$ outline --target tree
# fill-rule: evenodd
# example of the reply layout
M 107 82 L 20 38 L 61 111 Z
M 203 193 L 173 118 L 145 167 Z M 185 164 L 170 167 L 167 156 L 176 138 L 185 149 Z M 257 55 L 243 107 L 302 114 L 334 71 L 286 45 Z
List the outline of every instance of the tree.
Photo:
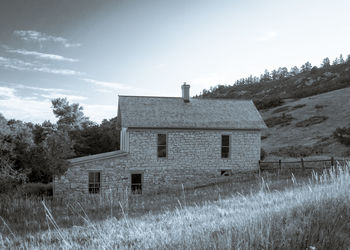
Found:
M 294 76 L 300 73 L 300 71 L 298 67 L 296 66 L 295 66 L 291 68 L 290 73 L 293 77 Z
M 93 124 L 89 119 L 89 118 L 84 116 L 83 109 L 78 103 L 69 104 L 69 103 L 66 98 L 58 98 L 52 100 L 52 106 L 54 115 L 58 118 L 57 124 L 59 129 L 70 130 L 83 128 Z
M 279 80 L 280 79 L 282 79 L 288 76 L 288 69 L 285 67 L 279 67 L 277 72 Z
M 304 65 L 301 66 L 301 72 L 304 72 L 311 71 L 312 67 L 311 63 L 307 61 Z
M 274 70 L 271 72 L 272 78 L 272 80 L 277 80 L 279 76 L 278 73 L 278 71 Z
M 344 58 L 343 60 L 343 56 L 344 55 L 340 54 L 339 59 L 339 64 L 341 64 L 345 63 Z
M 322 62 L 321 67 L 325 68 L 330 67 L 330 61 L 328 57 L 324 58 Z
M 339 58 L 338 60 L 337 56 L 333 62 L 333 65 L 338 65 L 339 63 Z

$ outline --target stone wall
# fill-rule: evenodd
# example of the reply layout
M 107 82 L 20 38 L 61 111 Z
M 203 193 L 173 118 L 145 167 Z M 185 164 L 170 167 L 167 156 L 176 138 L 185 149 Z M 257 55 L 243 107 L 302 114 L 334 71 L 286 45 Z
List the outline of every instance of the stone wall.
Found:
M 129 188 L 131 184 L 131 173 L 141 173 L 143 181 L 142 186 L 143 193 L 161 192 L 184 187 L 192 187 L 211 183 L 221 176 L 221 171 L 231 169 L 233 174 L 258 170 L 258 161 L 260 157 L 260 131 L 237 130 L 227 131 L 205 130 L 144 130 L 130 129 L 129 134 L 129 154 L 125 156 L 73 164 L 62 178 L 56 178 L 54 190 L 56 195 L 73 196 L 88 195 L 88 171 L 101 171 L 101 193 L 111 192 L 117 193 Z M 167 133 L 167 158 L 157 158 L 157 133 Z M 221 158 L 221 134 L 230 134 L 230 151 L 229 158 Z

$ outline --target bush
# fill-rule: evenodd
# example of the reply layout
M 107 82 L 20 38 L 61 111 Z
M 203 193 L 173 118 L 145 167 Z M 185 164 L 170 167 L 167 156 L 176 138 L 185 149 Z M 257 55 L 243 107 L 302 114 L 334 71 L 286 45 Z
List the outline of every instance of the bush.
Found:
M 300 145 L 296 146 L 292 146 L 282 147 L 278 149 L 280 150 L 271 153 L 271 154 L 279 156 L 286 156 L 296 158 L 303 157 L 307 157 L 313 155 L 319 155 L 323 153 L 323 145 L 319 144 L 315 144 L 317 145 L 309 146 Z
M 287 111 L 288 111 L 289 107 L 290 106 L 283 106 L 285 107 L 281 107 L 276 109 L 271 113 L 273 114 L 282 112 Z
M 308 119 L 303 121 L 301 121 L 295 124 L 296 127 L 306 127 L 317 124 L 321 123 L 329 118 L 326 116 L 313 116 Z
M 291 110 L 295 110 L 306 106 L 306 104 L 298 104 L 300 105 L 293 106 L 291 109 Z
M 52 196 L 53 192 L 53 188 L 52 183 L 45 184 L 43 183 L 27 183 L 22 187 L 22 191 L 24 195 L 31 196 Z
M 337 140 L 338 141 L 343 144 L 347 146 L 350 146 L 350 127 L 347 128 L 345 127 L 341 128 L 337 128 L 334 132 L 333 135 Z
M 283 113 L 281 116 L 279 116 L 271 117 L 265 120 L 266 125 L 270 128 L 275 126 L 280 125 L 281 127 L 289 125 L 294 118 L 291 115 Z
M 271 98 L 265 98 L 261 100 L 254 100 L 254 103 L 259 110 L 272 108 L 275 107 L 282 105 L 285 102 L 279 97 L 273 97 Z

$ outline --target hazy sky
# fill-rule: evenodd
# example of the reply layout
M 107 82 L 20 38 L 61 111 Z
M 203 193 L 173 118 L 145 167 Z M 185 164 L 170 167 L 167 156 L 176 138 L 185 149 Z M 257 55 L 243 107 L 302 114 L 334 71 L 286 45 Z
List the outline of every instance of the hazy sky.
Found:
M 191 85 L 191 95 L 199 94 L 203 89 L 220 84 L 233 84 L 235 80 L 252 74 L 258 76 L 266 69 L 270 70 L 283 66 L 289 68 L 295 65 L 299 67 L 307 61 L 318 67 L 324 57 L 330 57 L 331 61 L 341 53 L 346 57 L 350 52 L 350 23 L 348 15 L 350 8 L 350 1 L 333 0 L 329 1 L 312 0 L 276 1 L 252 0 L 238 1 L 189 1 L 164 0 L 156 1 L 142 0 L 138 1 L 52 0 L 0 0 L 0 112 L 7 118 L 14 118 L 26 121 L 41 122 L 48 119 L 55 120 L 51 111 L 50 99 L 58 97 L 67 97 L 70 102 L 78 102 L 84 107 L 85 113 L 91 120 L 99 122 L 104 118 L 111 118 L 117 115 L 117 95 L 148 95 L 181 96 L 180 85 L 185 81 Z

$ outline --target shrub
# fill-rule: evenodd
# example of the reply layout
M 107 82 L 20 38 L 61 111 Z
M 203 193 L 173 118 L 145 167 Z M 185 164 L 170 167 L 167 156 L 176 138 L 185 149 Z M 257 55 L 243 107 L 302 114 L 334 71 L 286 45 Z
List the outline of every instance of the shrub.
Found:
M 270 98 L 264 98 L 261 100 L 254 100 L 255 106 L 256 104 L 257 109 L 261 110 L 263 109 L 267 109 L 279 106 L 283 104 L 285 102 L 279 97 L 274 97 Z
M 281 127 L 289 125 L 294 118 L 291 115 L 283 113 L 281 116 L 271 117 L 265 120 L 266 125 L 270 128 L 275 126 L 280 125 Z
M 283 112 L 288 110 L 289 108 L 289 106 L 283 106 L 285 107 L 281 107 L 276 109 L 272 112 L 273 114 Z
M 300 105 L 293 106 L 291 109 L 291 110 L 295 110 L 306 106 L 306 104 L 298 104 Z
M 0 158 L 0 193 L 5 193 L 13 191 L 20 185 L 23 183 L 25 183 L 27 179 L 25 174 L 19 172 L 13 169 L 13 164 L 7 157 L 4 157 Z
M 314 106 L 316 110 L 317 109 L 322 109 L 327 105 L 322 105 L 318 104 Z
M 305 157 L 313 155 L 318 155 L 323 153 L 323 147 L 321 144 L 317 144 L 313 146 L 302 146 L 304 145 L 292 146 L 282 147 L 277 151 L 270 154 L 273 154 L 279 156 L 298 157 Z
M 313 116 L 308 119 L 303 121 L 301 121 L 295 124 L 296 127 L 306 127 L 321 123 L 329 118 L 326 116 Z
M 22 190 L 23 194 L 30 196 L 52 196 L 53 190 L 53 188 L 52 183 L 45 184 L 43 183 L 27 183 L 27 184 L 23 186 Z
M 350 146 L 350 127 L 347 128 L 345 127 L 341 128 L 337 128 L 334 132 L 333 135 L 337 140 L 338 141 L 343 144 L 347 146 Z

